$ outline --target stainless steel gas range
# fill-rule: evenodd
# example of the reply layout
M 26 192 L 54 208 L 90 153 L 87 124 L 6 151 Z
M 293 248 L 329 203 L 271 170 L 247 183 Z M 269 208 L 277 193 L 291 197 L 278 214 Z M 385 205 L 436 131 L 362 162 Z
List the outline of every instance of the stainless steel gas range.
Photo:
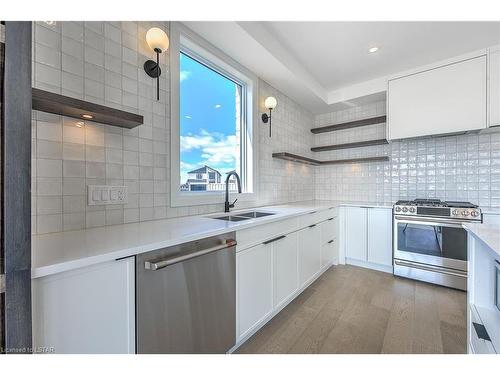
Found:
M 482 222 L 482 214 L 479 206 L 466 202 L 445 202 L 435 199 L 418 199 L 411 201 L 398 201 L 393 208 L 393 256 L 394 274 L 400 276 L 464 290 L 467 288 L 467 237 L 466 232 L 462 227 L 462 222 Z

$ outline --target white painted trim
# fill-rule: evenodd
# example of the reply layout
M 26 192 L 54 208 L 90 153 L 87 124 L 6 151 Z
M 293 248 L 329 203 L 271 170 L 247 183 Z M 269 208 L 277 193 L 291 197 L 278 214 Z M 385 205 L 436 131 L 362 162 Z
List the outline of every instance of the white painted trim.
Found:
M 393 267 L 391 266 L 383 265 L 375 263 L 362 261 L 350 258 L 346 258 L 346 264 L 374 270 L 388 273 L 392 274 L 393 272 Z
M 224 199 L 224 191 L 212 192 L 180 192 L 180 160 L 179 113 L 179 54 L 181 50 L 181 45 L 209 60 L 232 76 L 244 82 L 247 87 L 247 106 L 249 102 L 251 107 L 247 109 L 246 125 L 250 128 L 246 145 L 252 149 L 246 153 L 252 155 L 251 160 L 247 160 L 247 165 L 251 171 L 244 180 L 245 188 L 248 191 L 241 194 L 231 193 L 231 199 L 238 198 L 239 201 L 257 201 L 259 184 L 258 177 L 258 95 L 258 79 L 255 75 L 192 31 L 178 22 L 172 22 L 170 33 L 170 59 L 171 137 L 171 163 L 170 174 L 171 206 L 175 207 L 197 205 L 223 203 Z
M 383 92 L 387 91 L 387 77 L 380 77 L 375 79 L 355 84 L 348 86 L 332 91 L 328 92 L 328 104 L 330 105 L 343 102 L 347 102 L 366 96 L 383 93 Z

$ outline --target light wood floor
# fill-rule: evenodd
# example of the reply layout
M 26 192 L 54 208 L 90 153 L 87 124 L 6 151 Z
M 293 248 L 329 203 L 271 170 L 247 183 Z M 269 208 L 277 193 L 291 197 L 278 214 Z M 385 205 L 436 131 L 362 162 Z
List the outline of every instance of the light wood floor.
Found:
M 326 272 L 316 281 L 236 351 L 238 353 L 435 353 L 466 353 L 466 293 L 459 291 L 396 277 L 390 274 L 370 270 L 352 266 L 335 266 Z

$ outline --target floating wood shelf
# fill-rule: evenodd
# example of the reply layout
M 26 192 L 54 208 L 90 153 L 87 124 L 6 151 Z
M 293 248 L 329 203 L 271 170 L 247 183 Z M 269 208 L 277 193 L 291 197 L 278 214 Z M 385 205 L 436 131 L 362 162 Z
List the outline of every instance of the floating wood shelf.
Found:
M 353 121 L 349 122 L 330 125 L 311 129 L 311 133 L 317 134 L 321 133 L 341 130 L 354 128 L 358 127 L 371 125 L 378 124 L 386 122 L 386 115 L 376 117 Z
M 89 120 L 100 123 L 130 129 L 143 124 L 143 116 L 113 108 L 85 101 L 42 90 L 34 88 L 32 88 L 32 108 L 36 110 L 85 120 Z M 93 118 L 86 118 L 81 115 L 89 115 Z
M 389 161 L 389 157 L 387 156 L 382 156 L 378 157 L 356 158 L 347 159 L 343 159 L 324 161 L 321 162 L 321 165 L 344 164 L 351 163 L 361 163 L 376 162 Z
M 321 165 L 344 164 L 351 163 L 365 163 L 370 162 L 389 161 L 389 157 L 387 156 L 361 158 L 341 159 L 335 160 L 321 161 L 286 152 L 282 152 L 280 153 L 273 153 L 272 156 L 274 158 L 306 164 L 318 166 Z
M 355 148 L 371 146 L 376 145 L 388 144 L 388 141 L 385 139 L 375 139 L 377 140 L 372 140 L 366 141 L 356 142 L 340 144 L 324 146 L 315 147 L 311 148 L 311 151 L 316 152 L 318 152 L 334 150 L 350 148 Z
M 280 153 L 273 153 L 272 156 L 274 158 L 297 162 L 305 164 L 314 165 L 318 165 L 322 164 L 319 161 L 309 158 L 293 154 L 286 152 L 282 152 Z

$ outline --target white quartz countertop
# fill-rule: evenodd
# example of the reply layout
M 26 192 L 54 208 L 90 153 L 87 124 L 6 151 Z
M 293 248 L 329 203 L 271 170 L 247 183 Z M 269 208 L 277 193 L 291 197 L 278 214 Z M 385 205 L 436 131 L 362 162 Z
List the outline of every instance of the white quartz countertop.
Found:
M 192 216 L 102 227 L 82 230 L 53 233 L 33 236 L 32 241 L 32 278 L 40 277 L 134 255 L 154 250 L 225 233 L 239 230 L 280 220 L 342 205 L 349 206 L 377 207 L 392 208 L 392 203 L 378 203 L 335 201 L 307 201 L 275 206 L 269 206 L 232 211 L 232 214 L 251 210 L 268 211 L 276 214 L 270 216 L 237 222 L 231 222 L 214 219 L 206 216 L 213 216 L 224 215 L 224 213 L 217 213 L 200 216 Z
M 492 224 L 470 223 L 466 223 L 462 225 L 468 232 L 478 239 L 484 243 L 494 252 L 500 257 L 500 224 Z

